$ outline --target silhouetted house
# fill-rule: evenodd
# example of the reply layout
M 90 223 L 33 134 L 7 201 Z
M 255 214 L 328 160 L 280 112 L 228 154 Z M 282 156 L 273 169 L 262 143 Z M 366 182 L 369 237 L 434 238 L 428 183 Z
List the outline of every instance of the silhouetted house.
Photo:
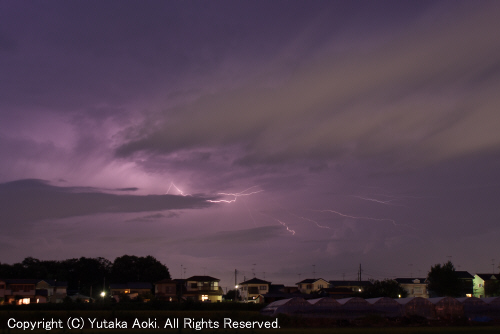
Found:
M 267 294 L 270 290 L 271 282 L 256 278 L 252 278 L 252 279 L 242 282 L 238 284 L 242 301 L 247 302 L 256 302 L 254 303 L 264 302 L 264 298 L 263 295 Z
M 92 299 L 94 298 L 89 297 L 91 296 L 86 296 L 79 293 L 77 293 L 70 296 L 68 297 L 74 302 L 79 302 L 88 303 L 94 300 Z
M 474 297 L 483 298 L 492 296 L 491 288 L 498 279 L 500 275 L 492 274 L 475 274 L 473 281 L 474 286 L 473 287 L 473 291 Z
M 3 297 L 3 304 L 14 304 L 19 305 L 23 304 L 40 303 L 45 303 L 47 300 L 47 292 L 43 290 L 36 290 L 36 284 L 40 281 L 37 279 L 5 279 L 0 281 L 0 297 Z
M 364 291 L 368 286 L 372 285 L 373 284 L 369 281 L 329 281 L 329 288 L 345 288 L 349 289 L 355 293 L 359 293 Z
M 178 301 L 178 297 L 177 282 L 173 280 L 169 279 L 164 279 L 155 283 L 154 282 L 155 290 L 155 296 L 158 300 L 167 301 Z
M 367 302 L 372 305 L 373 310 L 378 314 L 382 316 L 391 318 L 393 317 L 397 317 L 401 316 L 401 307 L 399 303 L 395 300 L 391 298 L 387 297 L 380 297 L 378 298 L 374 298 L 366 299 Z
M 426 278 L 395 278 L 394 280 L 403 288 L 407 291 L 408 295 L 407 297 L 416 297 L 429 298 L 428 288 L 428 283 Z
M 436 317 L 435 307 L 433 303 L 430 302 L 427 298 L 417 297 L 409 297 L 405 298 L 401 298 L 395 299 L 402 307 L 402 312 L 403 316 L 411 317 L 412 316 L 419 316 L 424 317 L 428 319 L 435 319 Z
M 36 289 L 41 291 L 45 289 L 46 293 L 47 302 L 56 303 L 62 303 L 67 295 L 67 286 L 68 286 L 67 282 L 62 281 L 50 280 L 42 280 L 36 283 Z
M 439 319 L 452 319 L 462 317 L 464 316 L 464 308 L 463 304 L 456 299 L 451 297 L 437 297 L 433 298 L 426 299 L 435 305 L 435 309 L 436 315 Z
M 131 299 L 135 299 L 139 296 L 150 296 L 153 287 L 151 283 L 147 282 L 128 282 L 125 284 L 110 284 L 109 286 L 111 295 L 116 301 L 120 302 L 120 296 L 126 295 Z
M 474 281 L 474 276 L 469 273 L 470 272 L 464 271 L 455 271 L 456 274 L 462 283 L 463 288 L 462 289 L 461 297 L 472 297 L 474 292 L 473 293 Z
M 193 276 L 185 280 L 183 298 L 190 299 L 195 301 L 208 302 L 218 302 L 222 301 L 223 290 L 219 285 L 219 279 L 209 276 Z
M 316 292 L 324 288 L 328 288 L 329 286 L 329 282 L 321 278 L 317 279 L 305 279 L 297 283 L 296 284 L 300 292 L 305 294 L 309 294 L 312 292 Z
M 298 315 L 303 315 L 311 312 L 310 311 L 312 306 L 304 299 L 299 297 L 295 297 L 297 298 L 285 299 L 276 301 L 271 303 L 265 307 L 261 310 L 261 314 L 271 316 L 276 316 L 277 314 Z
M 364 299 L 357 297 L 350 297 L 352 298 L 337 299 L 337 302 L 341 305 L 343 317 L 344 319 L 352 318 L 350 319 L 356 318 L 363 317 L 373 312 L 373 306 Z
M 283 291 L 285 293 L 300 293 L 300 292 L 297 286 L 284 286 Z
M 488 312 L 488 306 L 484 300 L 474 297 L 461 297 L 456 299 L 461 302 L 464 308 L 464 315 L 467 319 L 472 320 L 476 318 L 485 316 Z

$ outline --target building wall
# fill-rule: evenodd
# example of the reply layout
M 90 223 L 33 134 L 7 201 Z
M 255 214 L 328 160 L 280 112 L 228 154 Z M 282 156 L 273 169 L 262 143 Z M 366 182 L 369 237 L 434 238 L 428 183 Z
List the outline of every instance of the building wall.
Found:
M 485 287 L 485 281 L 478 276 L 476 274 L 473 280 L 473 293 L 474 297 L 480 298 L 484 298 L 485 296 L 485 290 L 484 285 Z
M 253 300 L 259 296 L 265 294 L 269 292 L 269 288 L 268 284 L 264 284 L 263 283 L 259 284 L 246 284 L 241 286 L 241 297 L 244 301 Z
M 323 288 L 328 288 L 330 284 L 326 281 L 322 279 L 321 279 L 311 283 L 304 283 L 298 284 L 298 287 L 301 293 L 309 294 L 309 293 L 313 292 L 318 291 Z

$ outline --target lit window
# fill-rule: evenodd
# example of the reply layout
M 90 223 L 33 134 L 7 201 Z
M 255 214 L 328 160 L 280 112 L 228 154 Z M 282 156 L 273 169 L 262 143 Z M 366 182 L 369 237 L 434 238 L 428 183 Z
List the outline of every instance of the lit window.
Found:
M 207 301 L 209 299 L 208 296 L 209 295 L 202 295 L 201 298 L 202 301 Z
M 24 299 L 20 299 L 20 304 L 30 304 L 30 298 L 22 298 Z

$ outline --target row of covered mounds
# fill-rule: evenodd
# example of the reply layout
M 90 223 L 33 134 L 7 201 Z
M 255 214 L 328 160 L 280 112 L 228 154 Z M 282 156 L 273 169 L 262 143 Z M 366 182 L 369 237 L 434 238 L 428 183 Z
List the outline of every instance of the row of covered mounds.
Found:
M 266 315 L 275 316 L 280 313 L 290 315 L 299 315 L 311 317 L 325 317 L 341 319 L 353 319 L 374 314 L 388 318 L 417 316 L 429 319 L 441 319 L 466 318 L 472 320 L 487 317 L 493 319 L 500 319 L 500 297 L 482 298 L 469 297 L 456 299 L 449 297 L 426 298 L 416 297 L 394 299 L 385 297 L 368 299 L 364 299 L 356 297 L 341 299 L 336 299 L 329 297 L 305 300 L 304 298 L 297 297 L 273 302 L 266 306 L 261 312 Z

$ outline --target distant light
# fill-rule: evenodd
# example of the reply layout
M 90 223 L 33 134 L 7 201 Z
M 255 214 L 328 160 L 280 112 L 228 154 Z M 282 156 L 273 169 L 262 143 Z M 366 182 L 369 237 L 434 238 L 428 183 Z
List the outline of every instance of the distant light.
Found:
M 239 285 L 236 285 L 235 288 L 238 289 L 239 287 Z
M 401 294 L 399 294 L 398 297 L 401 298 Z
M 358 289 L 359 292 L 361 292 L 361 289 Z
M 103 292 L 105 291 L 101 292 L 100 296 L 101 294 L 101 297 L 103 297 L 105 296 L 105 292 Z

